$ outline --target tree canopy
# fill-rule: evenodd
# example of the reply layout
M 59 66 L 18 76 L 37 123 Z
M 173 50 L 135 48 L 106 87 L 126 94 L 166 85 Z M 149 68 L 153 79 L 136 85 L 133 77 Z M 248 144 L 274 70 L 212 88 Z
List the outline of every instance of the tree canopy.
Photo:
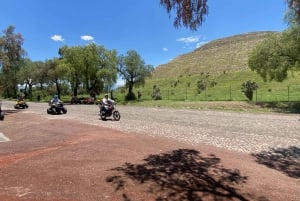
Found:
M 109 88 L 116 82 L 117 76 L 117 52 L 114 50 L 107 50 L 102 46 L 98 46 L 94 43 L 84 46 L 75 46 L 71 47 L 65 46 L 60 48 L 59 52 L 61 56 L 60 66 L 65 73 L 65 77 L 71 84 L 74 96 L 77 96 L 77 90 L 80 84 L 82 84 L 88 93 L 93 94 L 101 92 L 105 88 Z
M 128 100 L 132 100 L 136 99 L 135 95 L 132 91 L 134 85 L 139 86 L 137 85 L 141 85 L 145 83 L 145 78 L 151 75 L 151 73 L 154 69 L 152 65 L 146 65 L 144 61 L 141 57 L 137 52 L 133 50 L 128 50 L 126 56 L 122 55 L 119 58 L 118 71 L 121 76 L 125 81 L 126 86 L 128 89 L 128 94 L 126 95 L 126 99 Z
M 208 15 L 208 11 L 207 0 L 160 0 L 160 3 L 166 10 L 170 17 L 173 10 L 176 14 L 174 21 L 174 27 L 177 28 L 183 26 L 192 30 L 197 30 L 198 27 L 201 26 L 204 21 L 206 15 Z
M 287 79 L 288 73 L 290 71 L 300 70 L 300 0 L 287 0 L 288 5 L 289 9 L 286 14 L 286 19 L 290 26 L 287 30 L 273 34 L 272 36 L 266 39 L 261 43 L 254 48 L 249 57 L 249 66 L 252 70 L 256 72 L 266 81 L 273 81 L 271 80 L 282 81 Z
M 5 92 L 6 97 L 7 96 L 16 96 L 17 90 L 16 88 L 18 83 L 17 80 L 17 71 L 18 71 L 25 51 L 22 49 L 23 39 L 22 35 L 19 32 L 18 34 L 14 33 L 15 29 L 13 26 L 10 26 L 2 32 L 5 34 L 0 38 L 0 67 L 2 75 L 1 74 L 0 84 Z

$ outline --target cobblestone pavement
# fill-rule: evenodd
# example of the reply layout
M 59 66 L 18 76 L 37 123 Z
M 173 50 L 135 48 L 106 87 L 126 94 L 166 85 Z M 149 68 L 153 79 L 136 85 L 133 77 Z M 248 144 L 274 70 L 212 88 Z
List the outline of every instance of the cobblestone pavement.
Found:
M 28 102 L 30 108 L 21 112 L 34 113 L 50 118 L 66 119 L 70 119 L 89 124 L 112 128 L 118 130 L 125 132 L 132 132 L 147 135 L 171 138 L 176 140 L 193 144 L 207 144 L 235 151 L 247 153 L 255 153 L 272 148 L 284 148 L 293 146 L 300 147 L 300 127 L 299 114 L 261 113 L 234 112 L 224 111 L 213 111 L 182 109 L 151 108 L 117 105 L 117 109 L 121 112 L 121 121 L 116 121 L 110 120 L 104 121 L 100 120 L 98 114 L 99 109 L 97 105 L 66 105 L 68 112 L 64 115 L 49 115 L 46 113 L 47 103 L 38 103 Z M 14 101 L 2 101 L 2 109 L 7 110 L 13 110 Z

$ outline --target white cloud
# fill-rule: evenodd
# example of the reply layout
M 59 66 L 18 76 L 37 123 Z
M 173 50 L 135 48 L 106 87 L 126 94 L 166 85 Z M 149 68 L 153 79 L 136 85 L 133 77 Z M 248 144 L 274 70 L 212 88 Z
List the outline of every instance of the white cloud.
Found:
M 168 48 L 163 48 L 163 51 L 168 51 Z
M 94 37 L 89 35 L 84 35 L 80 37 L 82 38 L 80 39 L 87 41 L 93 41 L 94 39 Z
M 188 37 L 185 37 L 179 38 L 175 41 L 182 42 L 184 42 L 186 44 L 193 43 L 197 43 L 199 41 L 200 37 L 201 36 L 192 36 Z
M 60 35 L 55 35 L 57 34 L 54 35 L 50 38 L 54 41 L 64 42 L 62 41 L 64 41 L 63 37 Z
M 185 49 L 189 49 L 198 48 L 203 45 L 209 42 L 210 41 L 202 41 L 205 40 L 205 37 L 199 36 L 200 35 L 196 36 L 184 37 L 176 39 L 176 41 L 181 42 L 185 43 L 184 44 L 183 48 Z

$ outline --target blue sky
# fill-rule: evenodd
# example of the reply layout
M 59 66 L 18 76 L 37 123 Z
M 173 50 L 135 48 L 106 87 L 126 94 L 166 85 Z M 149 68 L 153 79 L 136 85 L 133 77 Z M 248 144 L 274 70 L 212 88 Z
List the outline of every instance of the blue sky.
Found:
M 200 45 L 219 38 L 255 31 L 283 31 L 288 27 L 284 20 L 284 14 L 287 7 L 286 0 L 208 0 L 209 13 L 203 25 L 195 32 L 182 27 L 178 29 L 173 27 L 173 15 L 169 16 L 160 4 L 160 0 L 58 0 L 0 0 L 1 9 L 0 14 L 0 32 L 10 25 L 15 26 L 15 33 L 21 33 L 24 39 L 23 47 L 32 61 L 51 59 L 58 56 L 58 49 L 64 45 L 72 46 L 83 45 L 93 42 L 99 45 L 103 45 L 106 49 L 116 49 L 119 54 L 125 54 L 129 50 L 136 50 L 145 62 L 154 66 L 167 63 L 178 56 L 192 51 Z

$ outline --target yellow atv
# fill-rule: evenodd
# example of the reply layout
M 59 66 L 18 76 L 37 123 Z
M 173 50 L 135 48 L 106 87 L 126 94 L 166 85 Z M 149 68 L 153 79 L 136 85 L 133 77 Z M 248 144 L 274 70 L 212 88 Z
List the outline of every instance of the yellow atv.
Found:
M 15 105 L 14 106 L 15 109 L 28 109 L 29 106 L 28 105 L 25 101 L 26 100 L 17 100 Z

